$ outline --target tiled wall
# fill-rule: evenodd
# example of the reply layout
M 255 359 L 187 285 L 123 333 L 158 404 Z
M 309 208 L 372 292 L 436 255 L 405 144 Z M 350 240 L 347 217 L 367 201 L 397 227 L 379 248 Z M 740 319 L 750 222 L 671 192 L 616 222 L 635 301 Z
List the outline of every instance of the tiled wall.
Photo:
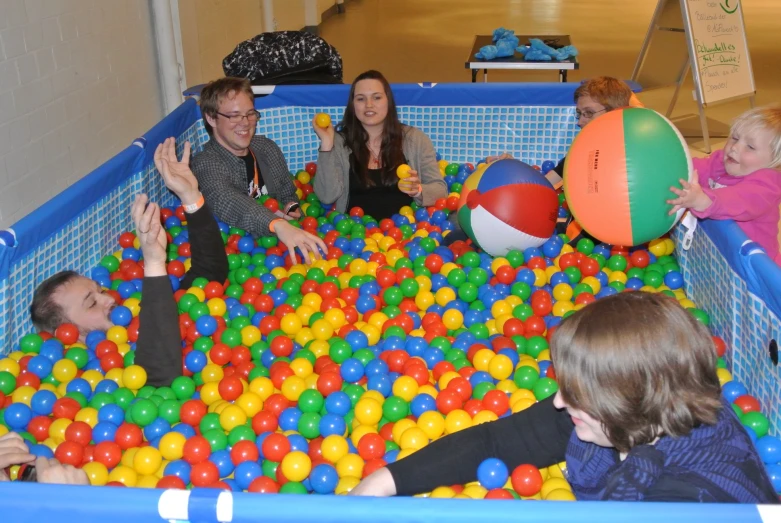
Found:
M 155 48 L 148 0 L 0 0 L 0 229 L 9 226 L 122 150 L 163 117 L 157 79 Z

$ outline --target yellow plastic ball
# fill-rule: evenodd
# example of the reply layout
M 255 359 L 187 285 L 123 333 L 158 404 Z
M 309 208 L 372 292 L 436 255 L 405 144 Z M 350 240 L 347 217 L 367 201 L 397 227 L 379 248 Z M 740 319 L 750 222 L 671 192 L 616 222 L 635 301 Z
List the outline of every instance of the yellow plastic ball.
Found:
M 498 317 L 504 315 L 511 315 L 513 311 L 513 307 L 505 300 L 498 300 L 491 306 L 491 312 L 494 317 Z
M 227 309 L 226 303 L 223 299 L 219 298 L 212 298 L 207 301 L 207 305 L 209 309 L 211 315 L 216 316 L 222 316 L 226 313 Z
M 469 414 L 465 411 L 460 409 L 456 409 L 447 414 L 445 421 L 445 434 L 452 434 L 461 430 L 468 428 L 472 426 L 472 420 Z
M 303 323 L 301 319 L 297 314 L 293 313 L 289 313 L 284 315 L 280 321 L 280 329 L 288 335 L 294 335 L 303 327 Z
M 498 419 L 498 417 L 494 411 L 484 410 L 477 413 L 472 420 L 472 425 L 477 425 L 488 422 L 494 421 Z
M 64 440 L 65 431 L 72 421 L 66 418 L 60 418 L 53 421 L 49 427 L 49 432 L 48 430 L 49 437 L 53 439 Z
M 512 360 L 507 356 L 503 354 L 497 354 L 489 362 L 487 371 L 495 380 L 504 380 L 514 373 L 514 366 Z
M 132 390 L 139 390 L 146 384 L 147 378 L 147 374 L 145 369 L 138 365 L 132 365 L 125 368 L 122 379 L 125 387 L 126 387 Z
M 227 405 L 219 415 L 220 423 L 221 427 L 226 431 L 230 431 L 237 427 L 245 424 L 248 418 L 246 413 L 238 405 Z
M 548 495 L 553 491 L 559 489 L 569 491 L 571 491 L 571 488 L 568 482 L 563 478 L 553 477 L 543 482 L 540 492 L 543 499 L 547 499 Z
M 365 464 L 364 460 L 357 454 L 348 453 L 348 454 L 339 459 L 335 464 L 336 471 L 339 477 L 351 476 L 358 477 L 362 477 Z
M 91 485 L 96 486 L 104 486 L 108 481 L 109 472 L 106 466 L 99 462 L 94 461 L 86 463 L 82 466 L 82 469 L 86 474 Z
M 324 313 L 324 319 L 330 323 L 336 331 L 337 330 L 344 326 L 347 322 L 344 311 L 339 308 L 332 308 Z
M 486 488 L 478 484 L 470 485 L 464 488 L 462 494 L 472 499 L 484 499 L 488 492 Z
M 418 450 L 424 447 L 429 443 L 429 439 L 426 433 L 419 427 L 415 426 L 408 429 L 402 433 L 399 445 L 401 449 L 413 449 Z
M 392 435 L 393 441 L 397 444 L 399 444 L 402 436 L 405 431 L 413 427 L 417 426 L 416 422 L 411 420 L 407 418 L 405 418 L 396 422 L 393 427 L 392 431 Z
M 648 251 L 655 255 L 657 257 L 663 256 L 667 254 L 667 246 L 664 239 L 659 238 L 651 241 L 648 245 Z
M 340 478 L 334 492 L 337 495 L 343 495 L 347 494 L 355 488 L 359 484 L 361 480 L 359 477 L 349 476 L 345 476 Z
M 521 398 L 511 404 L 511 411 L 514 413 L 520 412 L 530 407 L 536 403 L 536 400 L 532 399 L 525 398 Z
M 150 446 L 139 448 L 135 454 L 133 460 L 133 468 L 138 474 L 145 475 L 150 475 L 155 473 L 160 467 L 162 460 L 162 456 L 160 451 L 153 447 Z
M 18 387 L 11 395 L 12 401 L 14 403 L 23 403 L 29 407 L 31 402 L 32 397 L 37 391 L 31 386 L 26 385 Z M 58 396 L 62 396 L 65 394 L 61 394 Z
M 135 487 L 138 481 L 138 473 L 132 468 L 125 465 L 119 465 L 110 472 L 108 476 L 108 482 L 119 482 L 123 484 L 127 487 Z
M 489 368 L 490 363 L 493 358 L 497 356 L 491 349 L 486 348 L 478 350 L 474 355 L 473 362 L 474 368 L 478 371 L 482 371 L 487 372 Z
M 356 403 L 354 410 L 356 419 L 363 425 L 375 425 L 379 422 L 383 415 L 382 406 L 378 401 L 370 398 L 362 398 Z
M 55 363 L 52 370 L 52 374 L 57 381 L 61 383 L 66 383 L 74 379 L 78 371 L 76 363 L 68 359 L 61 359 Z
M 396 379 L 392 388 L 393 395 L 401 398 L 410 403 L 418 393 L 419 386 L 415 379 L 409 376 L 403 375 Z
M 305 453 L 301 451 L 293 451 L 284 456 L 279 466 L 281 467 L 282 473 L 288 480 L 298 482 L 302 481 L 311 473 L 311 458 Z
M 727 369 L 723 368 L 717 368 L 717 376 L 721 386 L 733 380 L 731 373 Z
M 450 309 L 445 311 L 442 317 L 442 321 L 445 326 L 450 330 L 456 330 L 462 327 L 464 322 L 464 318 L 463 314 L 460 310 L 456 309 Z
M 437 411 L 426 411 L 420 415 L 417 421 L 417 425 L 425 434 L 430 440 L 435 440 L 441 437 L 445 430 L 445 419 L 442 414 Z
M 285 398 L 293 402 L 297 402 L 299 397 L 307 389 L 304 379 L 296 375 L 292 375 L 285 379 L 281 387 L 281 392 Z
M 201 389 L 200 394 L 200 398 L 207 406 L 212 405 L 222 400 L 219 392 L 218 383 L 216 382 L 210 382 L 204 384 Z
M 434 294 L 429 291 L 420 290 L 415 298 L 415 304 L 420 310 L 425 311 L 435 303 L 435 299 Z
M 262 335 L 259 329 L 253 325 L 247 325 L 241 329 L 242 344 L 247 347 L 251 347 L 255 343 L 261 340 Z
M 553 289 L 553 298 L 557 301 L 571 301 L 573 294 L 573 288 L 569 285 L 565 283 L 558 283 Z
M 140 488 L 151 489 L 156 488 L 158 482 L 160 478 L 155 475 L 139 475 L 136 485 L 136 488 Z
M 77 412 L 75 418 L 74 416 L 74 421 L 80 421 L 86 423 L 93 429 L 98 422 L 98 413 L 97 409 L 90 407 L 84 407 Z
M 212 363 L 208 363 L 201 371 L 201 376 L 205 384 L 206 383 L 218 382 L 223 379 L 224 375 L 224 370 L 222 366 Z
M 183 453 L 183 447 L 187 439 L 184 435 L 178 432 L 171 431 L 163 435 L 160 440 L 159 447 L 160 452 L 163 458 L 170 461 L 182 459 Z
M 333 434 L 324 438 L 321 445 L 321 450 L 323 457 L 331 463 L 335 463 L 349 453 L 349 446 L 345 438 L 339 435 Z

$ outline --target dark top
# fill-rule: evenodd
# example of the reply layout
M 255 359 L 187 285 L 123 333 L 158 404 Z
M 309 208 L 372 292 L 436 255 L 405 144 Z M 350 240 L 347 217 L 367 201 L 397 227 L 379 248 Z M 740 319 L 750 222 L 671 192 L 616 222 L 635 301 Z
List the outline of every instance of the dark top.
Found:
M 370 215 L 378 221 L 398 213 L 401 207 L 411 205 L 413 201 L 412 197 L 400 191 L 397 185 L 384 186 L 381 179 L 382 169 L 368 169 L 368 174 L 374 185 L 370 187 L 366 187 L 351 165 L 350 172 L 349 196 L 346 211 L 354 207 L 359 207 L 363 209 L 366 215 Z
M 147 384 L 158 387 L 170 385 L 171 381 L 182 374 L 182 348 L 178 317 L 178 310 L 168 275 L 167 276 L 145 277 L 143 281 L 141 307 L 139 314 L 139 333 L 135 353 L 135 362 L 147 371 Z M 196 278 L 203 277 L 210 281 L 224 282 L 228 273 L 228 263 L 219 227 L 206 203 L 196 212 L 187 216 L 192 265 L 181 281 L 180 288 L 188 289 Z
M 578 499 L 714 502 L 777 503 L 778 499 L 760 459 L 730 407 L 725 404 L 716 425 L 698 427 L 682 438 L 662 437 L 655 446 L 644 445 L 633 448 L 625 460 L 620 461 L 616 450 L 580 441 L 574 432 L 574 425 L 565 410 L 558 411 L 550 398 L 509 417 L 470 428 L 436 441 L 412 455 L 388 466 L 399 495 L 409 495 L 430 491 L 438 486 L 467 483 L 475 480 L 478 466 L 484 459 L 492 457 L 502 459 L 511 471 L 520 464 L 528 463 L 543 468 L 566 459 L 568 479 Z

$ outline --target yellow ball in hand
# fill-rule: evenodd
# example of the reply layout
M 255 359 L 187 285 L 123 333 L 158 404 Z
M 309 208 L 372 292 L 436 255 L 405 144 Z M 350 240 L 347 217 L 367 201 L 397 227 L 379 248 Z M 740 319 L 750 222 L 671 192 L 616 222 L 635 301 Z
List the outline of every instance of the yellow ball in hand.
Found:
M 410 166 L 406 164 L 403 164 L 398 167 L 396 172 L 398 177 L 399 178 L 403 180 L 411 176 L 409 171 L 412 170 Z
M 331 124 L 331 119 L 329 115 L 325 113 L 318 113 L 315 117 L 315 122 L 318 127 L 324 128 L 328 128 Z

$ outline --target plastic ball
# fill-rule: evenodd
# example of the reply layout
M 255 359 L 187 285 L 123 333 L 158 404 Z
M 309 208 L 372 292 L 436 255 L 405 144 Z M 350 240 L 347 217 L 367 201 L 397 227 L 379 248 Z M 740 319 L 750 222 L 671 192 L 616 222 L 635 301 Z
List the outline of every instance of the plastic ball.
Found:
M 482 461 L 479 466 L 477 472 L 477 480 L 482 486 L 489 490 L 503 487 L 507 481 L 509 474 L 507 466 L 500 460 L 496 458 L 489 458 Z

